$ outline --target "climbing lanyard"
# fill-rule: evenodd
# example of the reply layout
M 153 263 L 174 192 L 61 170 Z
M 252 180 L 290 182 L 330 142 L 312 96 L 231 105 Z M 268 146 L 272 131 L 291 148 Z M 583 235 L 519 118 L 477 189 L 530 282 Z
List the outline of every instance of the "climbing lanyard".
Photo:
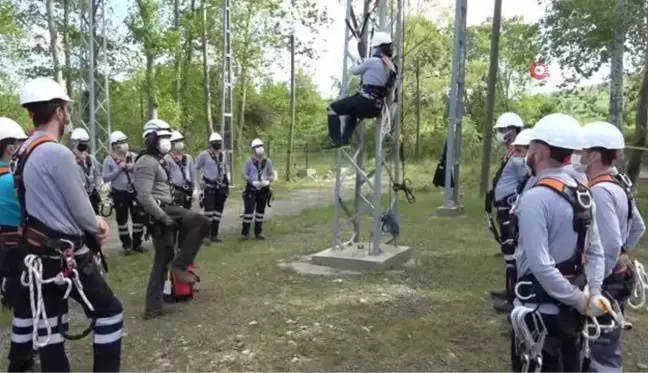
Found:
M 638 309 L 642 307 L 646 304 L 646 294 L 648 290 L 648 276 L 642 263 L 641 264 L 638 260 L 634 260 L 631 265 L 634 279 L 634 284 L 631 298 L 629 298 L 627 302 L 628 306 L 634 309 Z M 638 299 L 638 303 L 634 303 L 631 299 Z
M 516 351 L 522 363 L 522 372 L 529 372 L 532 361 L 535 365 L 534 372 L 541 372 L 543 363 L 542 354 L 545 341 L 548 334 L 548 330 L 541 315 L 537 310 L 524 306 L 516 306 L 512 311 L 510 316 L 515 338 L 515 345 Z M 533 324 L 533 332 L 529 327 L 526 320 L 528 316 Z
M 54 284 L 60 286 L 65 286 L 65 292 L 60 304 L 57 319 L 58 330 L 63 337 L 70 340 L 80 339 L 88 335 L 96 325 L 96 318 L 92 315 L 90 325 L 78 335 L 70 335 L 62 328 L 65 305 L 74 286 L 90 313 L 94 315 L 94 308 L 87 298 L 83 290 L 83 286 L 80 281 L 74 256 L 74 244 L 66 240 L 60 240 L 61 243 L 66 244 L 66 248 L 62 250 L 57 250 L 61 256 L 61 271 L 55 276 L 48 279 L 43 279 L 43 265 L 42 260 L 38 255 L 28 254 L 24 259 L 26 269 L 21 275 L 22 286 L 29 287 L 30 295 L 30 304 L 33 320 L 32 335 L 33 343 L 35 348 L 47 346 L 51 340 L 52 330 L 47 313 L 41 287 L 47 284 Z M 47 333 L 45 341 L 40 344 L 38 334 L 39 324 L 44 325 Z

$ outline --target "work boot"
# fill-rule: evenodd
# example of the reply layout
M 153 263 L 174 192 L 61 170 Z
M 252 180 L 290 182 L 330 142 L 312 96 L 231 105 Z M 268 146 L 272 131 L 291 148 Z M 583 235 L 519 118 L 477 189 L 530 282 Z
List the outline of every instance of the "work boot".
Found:
M 493 305 L 494 310 L 498 313 L 503 314 L 510 314 L 514 307 L 513 305 L 508 303 L 509 302 L 503 302 L 500 304 Z
M 222 240 L 217 236 L 212 236 L 211 238 L 210 236 L 210 241 L 216 243 L 222 242 Z
M 498 299 L 507 299 L 507 293 L 506 289 L 501 289 L 503 290 L 494 290 L 490 292 L 490 296 L 493 298 Z
M 172 268 L 171 270 L 176 279 L 180 282 L 186 284 L 191 285 L 195 284 L 196 280 L 196 278 L 193 274 L 188 271 L 184 269 L 182 269 Z
M 129 255 L 133 254 L 133 250 L 129 247 L 125 248 L 124 249 L 124 255 L 127 256 L 131 256 Z
M 255 238 L 258 240 L 265 240 L 265 236 L 261 233 L 257 234 L 256 234 Z
M 172 312 L 172 309 L 168 308 L 162 308 L 164 309 L 154 310 L 146 310 L 143 315 L 143 320 L 148 320 L 156 318 L 162 316 L 167 315 Z
M 249 235 L 241 235 L 240 239 L 244 241 L 250 240 L 249 239 Z
M 139 253 L 143 253 L 147 251 L 148 250 L 141 245 L 138 246 L 133 249 L 134 252 Z

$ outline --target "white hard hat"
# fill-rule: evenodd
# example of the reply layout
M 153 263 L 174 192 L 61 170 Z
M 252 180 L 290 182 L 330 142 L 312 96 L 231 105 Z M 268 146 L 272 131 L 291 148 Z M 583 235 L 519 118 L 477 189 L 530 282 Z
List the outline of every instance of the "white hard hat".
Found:
M 521 117 L 516 114 L 511 112 L 507 112 L 499 116 L 495 124 L 495 128 L 503 128 L 512 127 L 523 128 L 524 124 Z
M 212 142 L 221 141 L 223 140 L 220 134 L 216 132 L 214 132 L 210 135 L 209 140 L 210 144 Z
M 254 147 L 262 146 L 264 145 L 262 141 L 260 139 L 256 138 L 252 140 L 251 144 L 251 148 L 256 148 Z
M 560 113 L 556 113 L 545 116 L 537 122 L 532 131 L 531 137 L 530 141 L 541 141 L 553 147 L 575 150 L 581 150 L 583 141 L 579 122 L 571 116 Z
M 612 150 L 619 150 L 625 148 L 625 143 L 623 135 L 619 129 L 610 123 L 601 121 L 587 124 L 582 131 L 584 143 L 583 144 L 583 148 L 587 149 L 596 148 L 602 148 Z
M 371 40 L 371 47 L 375 47 L 386 44 L 390 44 L 392 43 L 392 39 L 389 33 L 388 33 L 380 31 L 374 34 Z
M 40 78 L 36 78 L 26 83 L 20 94 L 20 104 L 23 106 L 27 104 L 41 102 L 47 102 L 58 99 L 68 102 L 72 101 L 65 91 L 65 89 L 52 79 L 41 77 Z
M 72 132 L 70 136 L 70 139 L 74 141 L 89 141 L 90 139 L 88 132 L 85 129 L 81 128 L 77 128 L 72 131 Z
M 171 137 L 170 141 L 175 142 L 175 141 L 179 141 L 184 139 L 184 136 L 178 131 L 172 131 Z
M 118 142 L 127 140 L 128 137 L 121 131 L 114 131 L 109 137 L 109 142 L 111 146 L 116 143 Z
M 151 119 L 144 125 L 144 129 L 143 133 L 142 138 L 144 138 L 149 134 L 154 132 L 157 133 L 157 136 L 172 136 L 170 125 L 166 121 L 159 119 Z
M 517 135 L 515 139 L 512 143 L 513 146 L 528 146 L 531 140 L 530 141 L 532 134 L 532 129 L 524 129 Z
M 9 118 L 4 117 L 0 117 L 0 140 L 9 139 L 25 140 L 28 136 L 25 133 L 23 129 L 18 123 L 13 120 Z

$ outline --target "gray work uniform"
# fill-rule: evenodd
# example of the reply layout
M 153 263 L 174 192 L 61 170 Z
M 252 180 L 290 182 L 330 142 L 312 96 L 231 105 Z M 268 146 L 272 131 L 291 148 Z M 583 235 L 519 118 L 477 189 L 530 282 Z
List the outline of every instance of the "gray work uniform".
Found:
M 367 58 L 359 64 L 351 67 L 350 72 L 355 75 L 361 75 L 363 85 L 384 86 L 388 83 L 391 75 L 391 71 L 382 61 L 380 57 L 370 57 Z M 360 93 L 364 96 L 371 99 L 372 97 L 364 93 Z
M 494 186 L 494 199 L 496 202 L 500 202 L 516 193 L 517 187 L 527 179 L 527 172 L 524 164 L 523 157 L 515 157 L 511 156 L 507 161 L 503 169 L 499 178 Z
M 645 231 L 645 224 L 635 204 L 632 202 L 632 218 L 628 220 L 628 200 L 624 188 L 611 182 L 600 182 L 592 186 L 591 190 L 597 207 L 596 218 L 599 228 L 602 245 L 605 252 L 605 274 L 606 278 L 611 275 L 616 266 L 622 247 L 629 251 L 633 249 Z M 621 346 L 621 328 L 615 328 L 614 330 L 603 332 L 601 337 L 591 343 L 591 360 L 589 372 L 623 372 L 623 356 Z M 603 174 L 617 175 L 618 171 L 613 167 Z
M 111 182 L 111 188 L 116 190 L 125 191 L 129 190 L 129 182 L 127 174 L 128 171 L 126 171 L 120 168 L 115 160 L 114 156 L 108 155 L 105 159 L 103 165 L 103 179 L 105 183 Z M 128 156 L 132 158 L 133 162 L 134 162 L 136 158 L 136 154 L 128 153 Z
M 193 263 L 202 242 L 209 232 L 209 221 L 201 215 L 180 207 L 172 205 L 173 201 L 172 190 L 168 180 L 167 172 L 157 157 L 145 153 L 136 160 L 133 172 L 133 181 L 139 202 L 144 211 L 151 216 L 153 223 L 152 229 L 153 245 L 155 249 L 153 264 L 147 289 L 146 306 L 146 311 L 159 311 L 162 307 L 162 292 L 167 273 L 167 265 L 171 264 L 171 268 L 184 271 Z M 170 229 L 162 224 L 167 217 L 175 221 L 178 225 L 178 230 Z M 176 252 L 176 237 L 179 232 L 184 237 Z
M 208 182 L 217 183 L 222 180 L 223 180 L 226 174 L 226 169 L 227 161 L 226 154 L 220 151 L 215 154 L 222 154 L 223 160 L 220 166 L 213 158 L 209 151 L 202 151 L 198 156 L 196 160 L 196 171 L 202 171 L 203 178 Z
M 243 166 L 242 173 L 243 178 L 247 183 L 243 194 L 244 206 L 244 212 L 242 230 L 242 236 L 248 236 L 251 224 L 254 220 L 255 225 L 254 230 L 257 237 L 262 235 L 265 210 L 268 199 L 271 195 L 271 191 L 270 186 L 263 187 L 258 189 L 251 184 L 256 181 L 269 181 L 271 184 L 274 180 L 274 172 L 271 160 L 267 158 L 259 159 L 252 157 L 247 159 Z
M 99 225 L 84 186 L 73 151 L 57 142 L 45 142 L 35 147 L 24 166 L 22 177 L 25 190 L 24 197 L 26 214 L 31 218 L 27 221 L 27 229 L 39 231 L 51 240 L 81 241 L 80 236 L 88 237 L 99 235 Z M 123 317 L 122 306 L 96 268 L 89 249 L 85 246 L 74 247 L 79 279 L 88 302 L 94 307 L 93 346 L 95 371 L 119 371 Z M 59 330 L 67 328 L 69 317 L 67 300 L 63 304 L 64 288 L 54 283 L 42 284 L 42 297 L 52 331 L 51 338 L 46 346 L 39 348 L 42 371 L 69 371 L 69 365 L 64 346 L 65 339 Z M 13 303 L 14 310 L 12 341 L 9 356 L 31 356 L 26 352 L 31 352 L 33 322 L 29 296 L 18 299 Z M 52 255 L 59 249 L 45 244 L 37 247 L 28 239 L 25 247 L 42 255 L 42 275 L 44 279 L 53 278 L 62 271 L 60 255 Z M 24 144 L 21 151 L 28 148 L 32 142 L 47 134 L 37 130 Z M 38 330 L 40 343 L 45 343 L 46 326 L 39 320 Z M 75 288 L 69 295 L 86 309 L 86 305 Z M 58 325 L 57 315 L 62 311 L 62 325 Z
M 227 160 L 226 153 L 219 150 L 210 149 L 201 152 L 197 157 L 196 166 L 196 171 L 202 171 L 204 185 L 203 198 L 204 215 L 209 219 L 211 228 L 210 237 L 214 240 L 218 240 L 220 225 L 225 204 L 229 194 L 229 180 L 227 176 Z
M 173 186 L 180 187 L 184 185 L 189 185 L 194 187 L 198 185 L 196 170 L 196 167 L 192 156 L 188 154 L 182 154 L 177 160 L 171 153 L 164 156 L 169 172 L 170 182 Z M 185 157 L 186 161 L 186 165 L 182 166 L 182 157 Z
M 86 158 L 81 159 L 77 155 L 77 163 L 79 166 L 79 172 L 83 180 L 85 189 L 88 194 L 92 193 L 95 190 L 100 188 L 103 184 L 103 179 L 102 174 L 101 165 L 98 161 L 95 156 L 91 154 L 86 155 L 90 160 L 90 168 L 88 165 Z
M 543 288 L 551 297 L 562 303 L 579 310 L 585 309 L 585 299 L 583 292 L 569 282 L 554 266 L 573 257 L 576 251 L 577 235 L 573 228 L 573 208 L 564 198 L 548 188 L 538 187 L 523 193 L 514 211 L 518 220 L 519 233 L 518 246 L 515 253 L 519 278 L 531 272 Z M 592 294 L 600 293 L 604 276 L 604 255 L 600 240 L 596 219 L 594 219 L 589 229 L 585 246 L 585 260 L 584 271 Z M 555 178 L 572 187 L 577 183 L 562 169 L 548 169 L 537 175 L 538 180 L 545 177 Z M 549 314 L 558 314 L 558 306 L 549 303 L 540 305 L 539 312 Z M 539 305 L 526 303 L 524 304 L 532 308 Z M 520 300 L 516 298 L 516 304 L 521 304 Z M 596 212 L 595 204 L 592 211 Z

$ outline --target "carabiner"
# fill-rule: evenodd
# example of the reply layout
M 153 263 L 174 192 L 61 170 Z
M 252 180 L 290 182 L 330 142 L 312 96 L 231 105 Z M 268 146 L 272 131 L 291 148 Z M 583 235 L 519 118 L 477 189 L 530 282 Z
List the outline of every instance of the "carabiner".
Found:
M 593 203 L 592 202 L 592 198 L 591 194 L 589 190 L 583 191 L 581 191 L 577 189 L 576 194 L 577 200 L 581 207 L 585 208 L 583 209 L 588 209 L 592 207 Z
M 536 296 L 536 294 L 534 293 L 530 293 L 530 294 L 526 296 L 522 296 L 519 291 L 520 286 L 533 286 L 533 283 L 529 281 L 519 281 L 521 282 L 517 282 L 514 289 L 516 297 L 521 300 L 528 300 Z
M 587 321 L 586 319 L 584 330 L 583 328 L 582 334 L 587 340 L 592 341 L 596 340 L 600 337 L 601 333 L 601 327 L 598 322 L 598 320 L 594 317 L 588 317 L 588 319 Z M 589 334 L 589 333 L 590 328 L 594 330 L 594 334 Z M 589 319 L 592 323 L 591 325 L 588 321 Z

